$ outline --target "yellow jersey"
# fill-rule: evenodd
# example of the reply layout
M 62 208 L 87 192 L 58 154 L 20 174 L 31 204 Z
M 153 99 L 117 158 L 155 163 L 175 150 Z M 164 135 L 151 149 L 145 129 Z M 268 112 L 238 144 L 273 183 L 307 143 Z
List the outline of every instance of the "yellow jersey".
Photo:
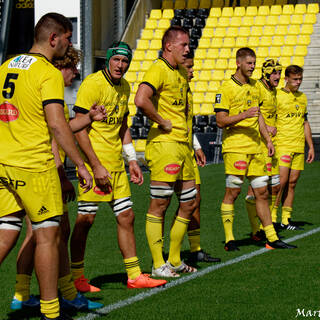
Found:
M 299 91 L 293 93 L 284 88 L 277 90 L 277 114 L 276 125 L 277 129 L 276 142 L 277 147 L 284 148 L 288 151 L 300 153 L 304 153 L 305 142 L 304 125 L 304 121 L 307 120 L 307 98 L 305 94 Z
M 86 77 L 79 89 L 73 110 L 77 113 L 88 113 L 93 104 L 104 105 L 107 113 L 107 119 L 103 121 L 94 121 L 89 128 L 88 133 L 91 144 L 95 153 L 103 165 L 110 171 L 124 171 L 124 163 L 122 155 L 122 142 L 119 133 L 124 120 L 129 113 L 128 106 L 128 101 L 130 93 L 130 87 L 127 81 L 122 78 L 119 84 L 114 84 L 105 69 L 104 69 Z M 88 160 L 84 159 L 87 164 L 89 165 Z
M 222 111 L 227 113 L 231 116 L 236 115 L 245 111 L 252 107 L 259 107 L 260 101 L 260 90 L 256 80 L 250 79 L 247 84 L 243 84 L 237 80 L 233 75 L 229 80 L 223 82 L 216 95 L 215 106 L 215 112 L 217 113 Z M 223 129 L 223 133 L 222 152 L 224 153 L 229 152 L 251 154 L 261 153 L 260 142 L 261 139 L 259 129 L 258 117 L 254 117 L 252 118 L 248 118 L 241 121 L 236 124 Z
M 51 103 L 59 103 L 63 108 L 64 102 L 64 81 L 61 72 L 53 66 L 54 65 L 42 55 L 29 53 L 16 56 L 6 61 L 0 68 L 0 85 L 2 92 L 0 99 L 0 163 L 11 166 L 18 167 L 29 171 L 40 172 L 47 170 L 55 165 L 51 145 L 51 138 L 45 116 L 44 107 Z
M 193 152 L 193 134 L 192 130 L 193 120 L 193 99 L 192 94 L 190 89 L 189 89 L 187 94 L 188 100 L 188 111 L 187 118 L 188 136 L 188 140 L 190 147 L 192 150 Z
M 142 83 L 146 84 L 152 88 L 153 92 L 152 102 L 161 117 L 172 122 L 172 131 L 169 133 L 163 133 L 158 127 L 158 123 L 152 123 L 148 136 L 148 141 L 176 141 L 188 143 L 188 129 L 186 115 L 187 91 L 189 87 L 187 79 L 187 72 L 184 67 L 180 66 L 173 68 L 165 58 L 161 57 L 155 61 L 144 75 Z
M 59 155 L 62 162 L 63 164 L 65 160 L 65 158 L 66 156 L 64 150 L 59 146 L 61 145 L 57 144 L 58 146 Z M 70 117 L 69 113 L 69 109 L 66 103 L 64 103 L 64 113 L 66 121 L 69 122 Z

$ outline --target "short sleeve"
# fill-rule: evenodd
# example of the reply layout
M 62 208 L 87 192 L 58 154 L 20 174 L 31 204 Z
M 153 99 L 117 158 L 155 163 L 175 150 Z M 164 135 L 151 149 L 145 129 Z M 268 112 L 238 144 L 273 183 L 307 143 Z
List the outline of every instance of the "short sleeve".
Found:
M 82 83 L 77 94 L 76 102 L 75 103 L 75 107 L 81 109 L 90 110 L 91 106 L 95 103 L 99 103 L 99 88 L 97 85 L 96 81 L 95 81 L 91 78 L 86 78 Z M 74 110 L 77 112 L 77 109 Z
M 58 103 L 64 105 L 64 82 L 63 77 L 61 73 L 58 69 L 54 68 L 45 73 L 44 77 L 41 80 L 40 90 L 42 103 L 43 107 L 51 103 Z
M 162 87 L 165 75 L 163 74 L 162 69 L 156 61 L 155 63 L 151 65 L 151 66 L 145 74 L 141 83 L 141 84 L 145 84 L 151 87 L 153 91 L 154 95 L 155 95 L 158 90 Z
M 219 111 L 229 112 L 230 105 L 230 101 L 229 96 L 230 92 L 228 92 L 227 87 L 223 85 L 219 88 L 219 89 L 216 95 L 215 102 L 215 112 L 221 112 Z

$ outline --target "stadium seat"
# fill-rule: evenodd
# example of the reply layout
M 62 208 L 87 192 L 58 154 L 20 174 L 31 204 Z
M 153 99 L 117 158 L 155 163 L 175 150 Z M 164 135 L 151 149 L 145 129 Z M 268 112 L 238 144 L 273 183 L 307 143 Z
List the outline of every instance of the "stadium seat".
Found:
M 308 13 L 304 15 L 304 24 L 315 24 L 317 22 L 317 18 L 316 14 L 312 13 Z
M 295 24 L 291 24 L 293 25 L 290 25 L 288 31 L 288 35 L 296 35 L 300 34 L 300 23 L 299 25 Z
M 267 47 L 258 47 L 256 53 L 257 57 L 268 57 L 269 55 L 269 48 Z
M 275 35 L 275 26 L 265 26 L 263 29 L 263 35 L 266 36 L 271 36 Z
M 158 29 L 168 29 L 170 26 L 170 20 L 168 19 L 161 19 L 160 21 L 159 19 L 158 25 Z
M 144 61 L 143 60 L 141 67 L 141 69 L 139 70 L 143 71 L 147 71 L 150 67 L 152 63 L 152 61 L 148 60 Z
M 241 26 L 239 29 L 239 36 L 243 37 L 247 37 L 251 35 L 251 31 L 250 27 L 245 26 Z
M 184 17 L 182 26 L 186 29 L 187 29 L 187 30 L 192 28 L 193 26 L 193 18 L 185 18 Z
M 200 39 L 202 35 L 202 28 L 198 27 L 193 27 L 191 30 L 190 38 L 191 36 L 191 38 Z
M 198 16 L 195 20 L 194 26 L 196 27 L 203 28 L 205 27 L 205 23 L 206 25 L 205 19 L 199 17 Z
M 272 45 L 275 46 L 283 46 L 284 44 L 284 38 L 285 40 L 284 36 L 274 36 L 273 38 Z
M 161 40 L 157 39 L 153 39 L 152 41 L 151 39 L 150 45 L 150 49 L 156 50 L 160 50 L 162 46 L 162 44 Z
M 198 39 L 190 38 L 190 40 L 189 45 L 190 49 L 195 50 L 198 46 Z
M 260 0 L 250 0 L 250 6 L 257 6 L 257 7 L 262 5 L 262 2 L 264 1 Z
M 200 104 L 204 102 L 204 93 L 202 92 L 195 92 L 193 95 L 193 103 L 196 104 Z
M 304 57 L 302 56 L 293 56 L 291 60 L 291 64 L 297 65 L 303 67 L 304 65 Z
M 307 54 L 307 47 L 305 46 L 299 46 L 299 45 L 295 47 L 294 55 L 299 56 L 306 56 Z
M 136 152 L 143 152 L 145 151 L 146 143 L 146 139 L 138 139 L 137 141 L 136 139 L 135 148 Z
M 256 6 L 248 6 L 246 10 L 246 16 L 250 16 L 254 17 L 257 16 L 258 12 L 258 10 Z
M 170 24 L 171 26 L 175 25 L 182 26 L 182 19 L 178 17 L 174 17 L 171 21 Z M 156 30 L 158 30 L 157 28 Z
M 225 37 L 223 41 L 223 43 L 222 47 L 225 48 L 231 48 L 235 47 L 235 38 L 233 37 Z
M 171 0 L 163 0 L 162 3 L 162 9 L 173 9 L 174 7 L 173 1 Z
M 265 60 L 265 58 L 263 57 L 257 57 L 256 62 L 256 69 L 261 69 L 262 65 Z
M 150 19 L 158 20 L 162 18 L 162 11 L 159 9 L 153 9 L 152 11 L 151 9 L 150 15 Z
M 158 27 L 158 23 L 157 20 L 149 19 L 146 22 L 145 29 L 151 29 L 153 30 L 157 28 Z
M 279 18 L 278 24 L 280 25 L 284 25 L 288 26 L 290 23 L 290 17 L 292 16 L 288 15 L 281 15 Z
M 147 50 L 145 57 L 146 60 L 152 60 L 152 61 L 157 59 L 158 57 L 158 51 L 156 50 Z
M 191 92 L 194 92 L 195 90 L 195 83 L 197 82 L 192 81 L 188 83 L 190 84 L 189 85 Z
M 207 92 L 208 90 L 208 82 L 206 81 L 198 81 L 196 85 L 196 90 L 194 91 L 199 92 Z
M 204 37 L 200 38 L 199 44 L 198 47 L 200 48 L 204 48 L 206 49 L 210 47 L 211 43 L 211 39 L 209 38 L 202 38 Z
M 253 72 L 252 77 L 253 79 L 258 80 L 261 76 L 261 70 L 256 68 Z
M 303 22 L 303 15 L 295 14 L 293 15 L 292 15 L 290 20 L 291 24 L 302 24 Z
M 229 48 L 221 48 L 219 54 L 219 58 L 228 59 L 231 57 L 231 49 Z
M 286 57 L 292 57 L 294 53 L 294 47 L 292 46 L 285 46 L 282 48 L 281 55 L 281 56 Z
M 214 37 L 214 30 L 213 28 L 209 28 L 207 27 L 203 29 L 202 34 L 202 38 L 208 38 L 210 39 Z
M 135 93 L 137 92 L 139 85 L 139 83 L 137 82 L 136 81 L 133 85 L 133 87 L 132 92 Z M 136 79 L 138 80 L 138 78 Z
M 198 10 L 196 9 L 186 9 L 185 13 L 185 17 L 188 18 L 195 19 L 197 15 Z
M 272 37 L 270 36 L 262 36 L 260 39 L 260 43 L 258 44 L 262 47 L 268 47 L 272 45 Z
M 206 24 L 206 28 L 212 28 L 216 27 L 218 23 L 218 19 L 215 17 L 210 17 L 208 18 L 207 19 Z
M 213 70 L 216 66 L 215 60 L 213 59 L 205 59 L 202 64 L 202 69 L 205 70 Z
M 220 58 L 216 60 L 216 63 L 215 70 L 224 70 L 228 68 L 228 59 L 220 59 Z
M 236 38 L 238 35 L 238 28 L 234 27 L 229 27 L 226 33 L 226 37 L 231 37 Z
M 187 9 L 198 9 L 199 4 L 198 0 L 188 0 L 187 3 Z
M 215 59 L 219 57 L 219 47 L 215 48 L 209 48 L 207 52 L 207 59 Z M 211 40 L 213 41 L 217 40 L 215 39 Z
M 250 1 L 248 0 L 240 0 L 240 6 L 243 7 L 248 7 L 250 3 Z
M 230 27 L 237 27 L 237 28 L 241 25 L 242 21 L 242 18 L 237 16 L 238 17 L 233 16 L 235 17 L 231 17 L 230 22 Z
M 290 15 L 294 14 L 294 5 L 290 4 L 287 4 L 283 6 L 283 14 L 286 15 Z
M 282 6 L 278 5 L 273 5 L 272 7 L 271 5 L 270 11 L 270 15 L 280 16 L 282 13 Z
M 253 26 L 251 29 L 251 36 L 258 36 L 258 37 L 262 36 L 263 32 L 263 27 L 261 26 Z
M 233 70 L 237 67 L 236 66 L 235 56 L 234 59 L 229 59 L 228 64 L 228 70 Z M 236 50 L 235 51 L 236 53 Z
M 131 71 L 131 70 L 127 72 L 125 76 L 125 78 L 128 82 L 132 83 L 136 81 L 137 76 L 135 71 Z
M 297 43 L 297 36 L 295 35 L 287 35 L 285 39 L 285 40 L 284 44 L 287 45 L 295 46 Z
M 247 37 L 237 37 L 236 40 L 235 47 L 237 48 L 246 47 L 247 45 Z
M 171 9 L 164 9 L 162 13 L 162 18 L 171 20 L 174 16 L 174 11 Z
M 138 73 L 137 80 L 139 82 L 141 82 L 143 79 L 145 72 L 142 72 L 142 71 Z
M 212 75 L 211 80 L 217 81 L 221 81 L 224 80 L 224 71 L 222 70 L 214 70 Z
M 244 16 L 242 20 L 242 26 L 252 27 L 250 26 L 254 25 L 254 17 L 252 16 Z
M 213 114 L 214 110 L 213 104 L 215 100 L 215 95 L 211 97 L 210 96 L 211 101 L 208 102 L 210 103 L 205 103 L 201 105 L 200 112 L 201 115 L 208 115 Z
M 202 59 L 194 59 L 194 64 L 193 69 L 196 70 L 202 70 Z
M 266 20 L 266 24 L 269 25 L 275 26 L 279 24 L 278 23 L 279 20 L 277 16 L 270 16 L 272 15 L 268 16 Z
M 283 36 L 288 34 L 288 26 L 286 25 L 278 25 L 276 28 L 275 34 L 279 36 L 280 35 L 282 35 Z
M 220 17 L 218 21 L 218 25 L 216 26 L 220 27 L 224 27 L 224 28 L 229 26 L 230 24 L 230 17 Z
M 296 14 L 300 14 L 302 15 L 306 13 L 307 11 L 307 9 L 306 4 L 296 4 L 295 6 L 294 13 Z
M 200 71 L 196 71 L 196 69 L 193 74 L 194 76 L 193 80 L 194 82 L 199 81 L 200 77 L 199 73 L 200 75 Z
M 236 7 L 234 8 L 234 12 L 233 16 L 236 17 L 241 17 L 245 16 L 246 13 L 245 8 L 244 6 L 239 6 L 241 7 Z
M 193 114 L 195 115 L 199 115 L 200 113 L 200 104 L 195 104 L 194 102 L 193 107 Z
M 236 54 L 237 50 L 241 47 L 235 47 L 234 49 L 233 47 L 231 54 L 231 59 L 229 60 L 229 64 L 230 62 L 231 61 L 236 58 Z
M 207 57 L 207 49 L 201 48 L 203 49 L 197 49 L 195 52 L 195 60 L 200 59 L 206 59 Z
M 251 36 L 253 37 L 249 37 L 248 41 L 248 45 L 250 48 L 254 48 L 258 47 L 259 43 L 259 37 L 255 36 Z
M 200 0 L 199 8 L 202 8 L 200 9 L 204 8 L 208 9 L 211 8 L 211 0 Z
M 211 72 L 211 70 L 203 70 L 200 72 L 199 79 L 202 81 L 210 81 L 212 77 Z
M 220 38 L 224 38 L 226 35 L 226 28 L 221 27 L 217 27 L 215 30 L 214 36 Z
M 215 92 L 213 91 L 209 91 L 211 92 L 207 92 L 205 95 L 204 100 L 205 105 L 207 103 L 212 103 L 210 104 L 214 103 L 215 99 L 216 90 Z M 202 110 L 201 109 L 201 114 L 203 114 L 202 112 L 204 111 Z
M 309 3 L 307 9 L 307 13 L 311 13 L 315 14 L 319 13 L 319 4 L 317 3 Z
M 225 75 L 224 78 L 225 80 L 229 80 L 231 77 L 235 72 L 235 70 L 231 70 L 229 69 L 225 71 Z
M 280 57 L 280 63 L 282 64 L 283 68 L 285 68 L 291 64 L 291 57 Z
M 283 5 L 287 4 L 288 1 L 286 0 L 275 0 L 275 5 L 279 5 L 283 6 Z
M 262 26 L 266 25 L 266 16 L 256 16 L 254 21 L 254 25 L 257 26 Z M 272 17 L 274 16 L 269 16 Z
M 153 39 L 154 33 L 153 29 L 143 29 L 141 36 L 141 39 L 148 40 L 149 40 Z
M 133 61 L 141 61 L 145 59 L 145 51 L 143 50 L 135 50 L 133 56 Z
M 163 29 L 157 29 L 154 31 L 154 35 L 153 39 L 157 39 L 161 40 L 163 36 L 165 30 Z
M 209 17 L 214 17 L 219 18 L 221 15 L 221 7 L 214 7 L 210 9 L 210 12 Z M 214 1 L 215 4 L 218 1 Z
M 263 0 L 263 5 L 266 6 L 271 6 L 275 4 L 274 1 L 275 0 Z
M 267 5 L 261 5 L 263 6 L 259 6 L 258 11 L 258 15 L 263 16 L 268 16 L 270 12 L 269 6 Z
M 232 17 L 233 15 L 233 7 L 223 7 L 222 10 L 221 16 L 224 17 Z
M 269 55 L 271 58 L 276 59 L 280 57 L 281 55 L 281 48 L 279 47 L 270 47 L 269 51 Z M 290 47 L 285 47 L 288 48 L 292 48 Z
M 140 61 L 132 61 L 130 65 L 130 71 L 139 71 L 141 66 L 141 65 Z
M 216 92 L 220 86 L 220 82 L 218 81 L 209 81 L 208 87 L 208 91 L 211 92 Z
M 174 9 L 185 9 L 186 5 L 185 7 L 185 0 L 175 0 L 174 7 Z
M 308 35 L 299 35 L 297 43 L 297 45 L 304 45 L 308 46 L 310 43 L 310 36 Z

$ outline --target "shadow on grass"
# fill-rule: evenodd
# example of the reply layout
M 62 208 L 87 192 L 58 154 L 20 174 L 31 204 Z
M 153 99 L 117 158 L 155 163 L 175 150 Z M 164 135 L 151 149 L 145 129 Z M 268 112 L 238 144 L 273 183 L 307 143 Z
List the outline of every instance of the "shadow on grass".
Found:
M 40 313 L 40 309 L 38 308 L 23 308 L 23 310 L 20 310 L 12 312 L 8 314 L 6 319 L 4 320 L 22 320 L 35 319 L 39 319 L 41 315 Z
M 100 288 L 105 284 L 108 283 L 121 283 L 125 285 L 127 284 L 127 274 L 125 273 L 117 273 L 115 274 L 111 274 L 103 275 L 93 278 L 90 280 L 90 284 L 91 284 Z

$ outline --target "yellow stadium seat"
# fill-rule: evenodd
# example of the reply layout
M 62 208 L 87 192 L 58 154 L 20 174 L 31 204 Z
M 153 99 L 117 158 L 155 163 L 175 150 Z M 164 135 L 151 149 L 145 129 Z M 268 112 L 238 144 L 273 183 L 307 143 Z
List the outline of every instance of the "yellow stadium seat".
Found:
M 297 25 L 293 24 L 289 26 L 288 33 L 290 35 L 296 35 L 300 34 L 300 25 Z
M 307 46 L 296 46 L 295 49 L 294 54 L 297 56 L 306 56 L 307 54 Z
M 283 67 L 284 68 L 285 68 L 291 64 L 291 57 L 280 57 L 280 62 Z
M 308 13 L 304 15 L 304 23 L 307 24 L 315 24 L 317 22 L 317 18 L 316 14 L 312 13 Z
M 257 57 L 268 57 L 269 55 L 269 48 L 267 47 L 259 47 L 258 46 L 257 51 L 256 53 Z
M 257 16 L 258 12 L 258 10 L 256 6 L 248 6 L 246 10 L 246 16 Z
M 238 28 L 234 27 L 229 27 L 226 33 L 226 37 L 232 37 L 236 38 L 238 35 Z
M 290 15 L 294 14 L 294 5 L 290 4 L 287 4 L 283 6 L 283 14 L 286 15 Z
M 138 73 L 137 80 L 139 82 L 141 82 L 143 79 L 145 72 L 142 72 L 142 71 Z
M 257 69 L 261 68 L 263 63 L 264 63 L 265 59 L 265 57 L 257 57 L 256 62 L 256 67 Z
M 171 9 L 164 9 L 162 13 L 162 18 L 167 19 L 172 19 L 174 16 L 174 11 Z
M 253 36 L 249 38 L 248 41 L 248 47 L 253 48 L 254 48 L 258 47 L 259 43 L 259 37 Z
M 272 0 L 263 0 L 263 5 L 266 6 L 271 6 L 275 4 L 274 2 L 276 1 Z
M 204 102 L 204 93 L 202 92 L 197 92 L 193 93 L 193 103 L 196 104 L 200 104 Z
M 223 7 L 222 10 L 221 16 L 224 17 L 232 17 L 233 15 L 233 8 L 231 7 Z
M 237 37 L 236 40 L 235 47 L 237 48 L 246 47 L 247 45 L 247 37 Z
M 304 64 L 304 57 L 302 56 L 293 56 L 291 60 L 291 64 L 297 65 L 302 67 Z
M 221 15 L 221 7 L 214 7 L 210 9 L 209 17 L 215 17 L 219 18 Z M 216 3 L 216 1 L 213 2 Z
M 153 29 L 143 29 L 141 36 L 141 39 L 149 40 L 153 39 L 154 33 Z
M 245 7 L 243 6 L 239 6 L 241 7 L 235 7 L 234 10 L 234 17 L 242 17 L 246 14 Z
M 240 0 L 240 6 L 243 7 L 248 7 L 250 3 L 250 1 L 248 0 Z
M 257 26 L 262 26 L 266 25 L 266 16 L 256 16 L 255 20 L 254 21 L 254 25 Z M 270 17 L 272 17 L 271 15 Z
M 213 92 L 217 91 L 220 85 L 220 82 L 218 81 L 211 81 L 213 80 L 209 81 L 208 88 L 208 92 Z
M 198 81 L 196 85 L 196 92 L 207 92 L 208 90 L 208 85 L 207 81 Z
M 247 37 L 250 36 L 251 32 L 251 31 L 250 27 L 242 26 L 239 29 L 239 36 L 243 37 Z
M 281 25 L 287 25 L 287 27 L 290 23 L 290 17 L 292 16 L 288 15 L 281 15 L 279 18 L 278 24 Z
M 186 5 L 185 7 L 185 0 L 175 0 L 174 7 L 174 9 L 185 9 Z
M 152 60 L 152 61 L 157 59 L 158 57 L 158 51 L 156 50 L 147 50 L 145 57 L 146 60 Z
M 211 79 L 211 69 L 210 71 L 208 70 L 203 70 L 200 72 L 199 79 L 202 81 L 210 81 Z
M 220 58 L 216 60 L 216 64 L 215 69 L 218 70 L 222 70 L 220 69 L 224 70 L 228 68 L 228 59 L 220 59 Z
M 259 79 L 261 75 L 261 71 L 259 69 L 255 69 L 252 75 L 252 78 L 256 80 L 258 80 Z
M 218 18 L 216 17 L 208 17 L 206 22 L 206 26 L 205 29 L 208 28 L 213 28 L 217 26 L 218 22 Z
M 215 60 L 213 59 L 205 59 L 202 64 L 202 69 L 205 70 L 211 70 L 215 68 Z
M 219 54 L 219 58 L 228 59 L 231 57 L 231 49 L 229 48 L 221 48 Z
M 230 23 L 230 17 L 220 17 L 218 21 L 218 25 L 216 26 L 221 27 L 228 27 Z
M 157 28 L 158 27 L 158 23 L 157 20 L 149 19 L 146 22 L 145 29 L 151 29 L 153 30 Z
M 276 59 L 280 57 L 281 55 L 281 48 L 279 47 L 270 47 L 269 52 L 269 56 L 272 58 Z
M 303 22 L 303 15 L 297 14 L 293 14 L 295 15 L 292 15 L 290 20 L 291 22 L 291 24 L 302 24 Z
M 222 47 L 225 48 L 230 48 L 235 47 L 235 38 L 231 37 L 225 37 L 223 43 Z
M 193 82 L 199 81 L 200 77 L 200 71 L 194 71 L 193 75 L 194 75 L 193 81 L 195 81 Z
M 211 43 L 211 39 L 209 38 L 205 38 L 201 37 L 199 43 L 198 48 L 205 48 L 205 49 L 209 48 Z
M 205 104 L 210 103 L 214 103 L 215 99 L 215 97 L 216 91 L 209 91 L 211 92 L 207 92 L 204 98 L 204 102 Z M 201 106 L 201 110 L 203 108 L 204 104 Z M 212 104 L 211 107 L 212 109 Z M 203 112 L 202 110 L 201 112 Z
M 187 9 L 198 9 L 199 4 L 198 0 L 188 0 L 187 3 Z
M 143 152 L 145 151 L 146 143 L 147 140 L 145 139 L 139 139 L 137 140 L 136 141 L 135 148 L 136 152 Z
M 217 27 L 215 30 L 214 36 L 217 37 L 222 38 L 226 36 L 226 28 L 221 27 Z
M 213 96 L 211 97 L 210 95 L 210 99 L 213 99 L 209 102 L 211 103 L 205 103 L 201 105 L 201 109 L 199 110 L 201 110 L 200 114 L 203 115 L 209 115 L 214 113 L 214 109 L 213 104 L 215 101 L 215 94 L 213 98 Z
M 200 104 L 193 104 L 193 114 L 195 115 L 199 115 L 200 113 Z
M 133 56 L 133 61 L 141 61 L 145 59 L 145 51 L 143 50 L 135 50 Z
M 315 14 L 319 13 L 319 4 L 317 3 L 309 3 L 307 9 L 307 13 L 311 13 Z
M 293 56 L 294 52 L 294 47 L 292 46 L 285 46 L 282 48 L 281 55 L 281 56 L 285 57 L 289 57 Z
M 229 68 L 228 66 L 229 69 L 234 67 L 230 67 L 230 61 L 231 61 L 236 58 L 236 54 L 238 50 L 240 47 L 236 47 L 232 49 L 231 55 L 231 59 L 229 61 Z
M 302 14 L 302 15 L 306 13 L 307 13 L 307 9 L 306 4 L 296 4 L 295 7 L 294 13 L 297 14 Z
M 141 69 L 139 70 L 143 71 L 147 71 L 150 67 L 152 63 L 152 61 L 148 60 L 144 61 L 143 60 L 141 67 Z
M 133 85 L 133 87 L 132 92 L 135 93 L 137 92 L 139 85 L 138 81 L 137 83 L 136 81 Z M 139 80 L 139 77 L 136 79 Z
M 274 15 L 279 16 L 282 14 L 282 6 L 280 5 L 273 5 L 272 7 L 271 5 L 270 11 L 270 15 Z
M 207 52 L 207 59 L 215 59 L 219 57 L 219 49 L 217 48 L 209 48 Z M 213 41 L 215 41 L 214 38 Z
M 130 65 L 130 71 L 139 71 L 141 67 L 141 65 L 140 61 L 132 61 Z
M 258 44 L 262 47 L 268 47 L 272 45 L 272 37 L 270 36 L 262 36 L 260 39 L 260 43 Z
M 200 0 L 199 8 L 204 8 L 208 9 L 211 8 L 211 0 Z
M 162 9 L 173 9 L 174 7 L 173 1 L 171 0 L 163 0 L 162 3 Z
M 253 26 L 251 29 L 251 35 L 254 36 L 258 36 L 258 37 L 262 36 L 263 32 L 263 27 L 261 26 Z
M 244 16 L 242 20 L 242 26 L 244 26 L 251 27 L 254 23 L 254 17 L 252 16 Z
M 189 85 L 191 92 L 194 92 L 195 88 L 195 83 L 196 82 L 193 81 L 189 82 Z
M 161 29 L 168 29 L 170 26 L 170 20 L 168 19 L 162 19 L 160 20 L 159 20 L 158 24 L 158 28 Z
M 284 36 L 274 36 L 273 38 L 272 45 L 275 46 L 283 46 L 284 44 L 284 40 L 285 40 Z
M 275 30 L 275 26 L 265 26 L 263 29 L 263 35 L 266 36 L 272 36 L 276 34 Z
M 230 22 L 230 27 L 237 27 L 237 28 L 241 25 L 242 21 L 242 18 L 238 16 L 233 16 L 235 17 L 231 17 Z
M 268 16 L 266 20 L 266 24 L 269 25 L 275 26 L 279 24 L 278 23 L 279 20 L 277 16 L 270 16 L 272 15 Z
M 136 81 L 137 76 L 135 71 L 131 71 L 131 70 L 127 72 L 125 76 L 125 78 L 127 81 L 132 83 Z
M 214 70 L 213 75 L 212 73 L 212 77 L 211 79 L 216 81 L 220 81 L 224 80 L 224 71 L 222 70 Z
M 250 0 L 250 6 L 257 6 L 257 7 L 262 5 L 262 0 Z
M 285 43 L 283 44 L 287 45 L 291 45 L 293 46 L 297 44 L 297 36 L 295 35 L 287 35 L 285 39 Z
M 261 5 L 263 6 L 259 6 L 258 11 L 258 15 L 264 16 L 268 16 L 270 12 L 269 6 L 267 5 Z
M 151 39 L 150 45 L 150 49 L 156 50 L 160 50 L 161 46 L 162 48 L 162 44 L 161 40 L 157 39 L 153 39 L 152 41 Z
M 134 105 L 134 101 L 135 95 L 134 94 L 130 94 L 128 102 L 129 105 Z M 130 110 L 129 111 L 130 113 Z
M 150 19 L 153 19 L 158 20 L 162 18 L 162 11 L 159 9 L 153 9 L 152 11 L 151 9 L 150 15 Z
M 283 35 L 283 36 L 288 34 L 288 26 L 286 25 L 278 25 L 276 28 L 276 30 L 275 34 L 278 35 Z
M 232 75 L 233 75 L 235 71 L 233 70 L 228 69 L 228 70 L 225 71 L 224 79 L 226 80 L 230 79 Z
M 194 63 L 193 69 L 196 70 L 202 70 L 202 59 L 196 59 L 195 58 Z
M 236 67 L 236 63 L 235 59 L 229 59 L 228 64 L 228 70 L 234 70 Z
M 161 40 L 163 36 L 165 30 L 163 29 L 157 29 L 155 30 L 154 31 L 154 35 L 153 39 L 159 39 Z
M 285 82 L 284 78 L 281 78 L 278 85 L 278 88 L 284 88 L 285 86 Z M 283 73 L 284 75 L 284 72 Z
M 195 60 L 200 59 L 206 59 L 207 55 L 207 49 L 197 49 L 195 52 Z
M 210 38 L 210 39 L 214 37 L 214 30 L 215 29 L 211 28 L 206 27 L 205 29 L 204 27 L 202 34 L 202 38 Z
M 308 46 L 310 43 L 310 36 L 308 35 L 300 35 L 297 42 L 298 45 L 304 45 Z

